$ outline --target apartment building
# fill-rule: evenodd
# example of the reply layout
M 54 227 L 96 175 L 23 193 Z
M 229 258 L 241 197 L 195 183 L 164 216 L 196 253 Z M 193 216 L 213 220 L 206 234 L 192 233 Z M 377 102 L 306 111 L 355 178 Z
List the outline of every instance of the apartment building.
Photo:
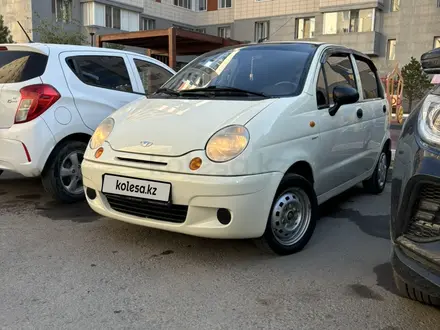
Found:
M 412 56 L 419 58 L 422 53 L 434 47 L 440 47 L 440 0 L 0 0 L 0 11 L 11 30 L 15 41 L 27 41 L 15 20 L 20 20 L 36 41 L 39 36 L 31 32 L 41 18 L 52 18 L 59 22 L 64 22 L 66 28 L 74 29 L 79 27 L 68 22 L 77 21 L 81 22 L 85 33 L 105 34 L 120 31 L 132 31 L 158 29 L 174 26 L 234 39 L 253 42 L 258 41 L 314 40 L 342 44 L 355 48 L 370 55 L 384 74 L 397 63 L 406 64 Z

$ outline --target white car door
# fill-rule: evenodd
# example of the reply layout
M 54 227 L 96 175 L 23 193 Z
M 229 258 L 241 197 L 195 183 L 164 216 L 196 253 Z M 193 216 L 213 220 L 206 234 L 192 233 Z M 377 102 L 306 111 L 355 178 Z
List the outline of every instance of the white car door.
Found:
M 85 125 L 94 131 L 102 120 L 121 107 L 143 96 L 143 89 L 139 86 L 136 78 L 128 59 L 127 55 L 123 53 L 107 51 L 92 51 L 70 52 L 61 53 L 59 59 L 69 88 L 73 96 L 78 111 Z
M 359 74 L 358 75 L 360 82 L 362 93 L 361 93 L 363 101 L 361 105 L 364 111 L 364 126 L 367 133 L 363 153 L 363 162 L 362 167 L 365 173 L 372 169 L 376 164 L 377 159 L 381 150 L 381 145 L 386 133 L 387 107 L 387 103 L 377 70 L 372 61 L 367 58 L 355 54 L 354 57 Z
M 139 55 L 134 55 L 130 54 L 128 57 L 133 70 L 143 93 L 147 95 L 154 93 L 158 89 L 176 73 L 164 64 L 147 57 Z
M 324 55 L 317 83 L 317 90 L 318 116 L 319 120 L 317 124 L 320 134 L 320 150 L 317 160 L 317 172 L 319 184 L 315 188 L 318 195 L 326 193 L 356 178 L 361 172 L 359 168 L 361 161 L 360 156 L 366 134 L 363 127 L 362 118 L 358 118 L 359 102 L 352 104 L 342 105 L 334 116 L 329 115 L 329 108 L 334 104 L 333 99 L 333 89 L 337 86 L 350 86 L 357 89 L 356 80 L 351 55 L 340 51 L 333 53 L 330 51 Z

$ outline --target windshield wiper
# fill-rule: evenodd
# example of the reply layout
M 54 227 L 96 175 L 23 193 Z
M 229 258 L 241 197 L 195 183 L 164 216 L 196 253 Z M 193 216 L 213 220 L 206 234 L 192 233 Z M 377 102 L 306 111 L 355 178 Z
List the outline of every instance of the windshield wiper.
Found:
M 233 87 L 219 86 L 207 86 L 209 87 L 201 88 L 195 88 L 193 89 L 183 90 L 179 93 L 184 94 L 188 93 L 209 92 L 233 92 L 250 95 L 261 96 L 259 97 L 269 98 L 270 96 L 264 93 L 245 90 Z
M 175 96 L 181 96 L 181 93 L 169 88 L 159 88 L 156 92 L 151 95 L 156 95 L 162 93 Z

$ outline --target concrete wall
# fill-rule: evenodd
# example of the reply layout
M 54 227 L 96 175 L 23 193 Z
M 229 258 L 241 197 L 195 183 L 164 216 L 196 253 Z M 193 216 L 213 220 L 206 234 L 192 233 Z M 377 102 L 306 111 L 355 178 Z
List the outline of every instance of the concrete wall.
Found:
M 32 34 L 32 7 L 31 0 L 0 0 L 0 15 L 3 15 L 5 25 L 10 29 L 13 38 L 15 42 L 27 42 L 27 39 L 17 22 L 18 21 L 22 24 L 27 33 L 31 36 Z

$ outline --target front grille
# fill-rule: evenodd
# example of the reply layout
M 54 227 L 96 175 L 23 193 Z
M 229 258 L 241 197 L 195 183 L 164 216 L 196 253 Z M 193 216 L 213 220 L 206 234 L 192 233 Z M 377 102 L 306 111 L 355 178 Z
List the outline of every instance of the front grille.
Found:
M 176 223 L 182 223 L 185 221 L 188 211 L 188 206 L 168 204 L 137 198 L 110 194 L 103 194 L 105 195 L 110 206 L 115 211 L 135 216 Z
M 409 238 L 421 240 L 433 240 L 440 239 L 440 187 L 432 184 L 422 184 L 418 191 L 418 197 L 415 201 L 412 208 L 410 222 L 406 234 Z

